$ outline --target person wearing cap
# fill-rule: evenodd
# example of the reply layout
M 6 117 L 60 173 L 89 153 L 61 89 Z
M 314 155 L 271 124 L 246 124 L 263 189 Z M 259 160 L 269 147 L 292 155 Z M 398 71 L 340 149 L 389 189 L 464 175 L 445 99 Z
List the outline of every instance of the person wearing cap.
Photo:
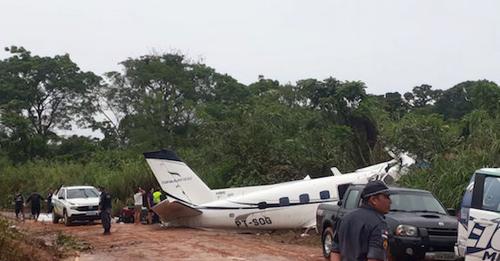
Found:
M 106 190 L 103 186 L 99 186 L 99 189 L 101 193 L 100 195 L 99 206 L 100 214 L 102 225 L 104 229 L 104 235 L 109 235 L 112 233 L 110 232 L 111 226 L 111 219 L 112 203 L 111 196 Z
M 332 252 L 330 257 L 332 261 L 383 261 L 388 260 L 388 228 L 384 214 L 388 213 L 390 209 L 391 201 L 389 196 L 391 192 L 387 186 L 381 181 L 371 181 L 365 187 L 361 193 L 362 203 L 361 207 L 348 214 L 337 224 L 332 246 Z

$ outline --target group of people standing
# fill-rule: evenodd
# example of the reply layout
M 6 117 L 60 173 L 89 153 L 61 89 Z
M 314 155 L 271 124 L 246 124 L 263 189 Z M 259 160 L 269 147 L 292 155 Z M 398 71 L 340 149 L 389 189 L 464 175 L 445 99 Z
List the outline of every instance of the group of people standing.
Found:
M 159 218 L 157 214 L 152 211 L 152 207 L 159 203 L 164 199 L 164 195 L 162 193 L 160 189 L 156 189 L 152 188 L 148 191 L 146 191 L 139 186 L 133 196 L 134 200 L 134 223 L 137 224 L 141 223 L 141 216 L 143 206 L 147 209 L 147 220 L 148 224 L 159 223 Z
M 45 199 L 40 193 L 36 192 L 32 192 L 25 201 L 23 196 L 21 192 L 17 192 L 14 197 L 15 211 L 17 221 L 21 218 L 23 222 L 25 219 L 24 209 L 25 205 L 31 204 L 31 211 L 32 217 L 36 222 L 41 212 L 42 201 L 46 201 L 46 207 L 47 213 L 51 213 L 53 209 L 52 200 L 53 195 L 52 190 L 49 190 Z
M 135 207 L 134 218 L 134 223 L 138 225 L 141 221 L 141 214 L 143 205 L 147 210 L 147 222 L 151 224 L 159 222 L 159 217 L 152 211 L 152 207 L 165 199 L 165 197 L 160 189 L 156 189 L 152 188 L 147 192 L 140 187 L 138 187 L 134 196 L 134 203 Z M 14 195 L 14 199 L 16 219 L 24 221 L 25 219 L 24 209 L 27 204 L 31 204 L 31 210 L 32 218 L 37 221 L 41 211 L 42 202 L 46 201 L 46 207 L 47 213 L 52 213 L 53 209 L 52 201 L 53 191 L 49 190 L 45 199 L 39 192 L 32 192 L 25 201 L 23 194 L 19 191 Z M 109 235 L 111 230 L 112 197 L 103 186 L 99 186 L 100 195 L 99 196 L 99 212 L 104 230 L 104 235 Z

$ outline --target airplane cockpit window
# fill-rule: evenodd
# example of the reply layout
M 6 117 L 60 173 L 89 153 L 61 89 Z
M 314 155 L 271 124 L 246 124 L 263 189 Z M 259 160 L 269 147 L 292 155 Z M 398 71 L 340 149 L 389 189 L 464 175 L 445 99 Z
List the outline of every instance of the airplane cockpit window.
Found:
M 261 209 L 266 209 L 267 208 L 267 204 L 264 200 L 264 202 L 259 202 L 258 204 L 258 208 Z
M 280 206 L 286 206 L 290 205 L 290 202 L 288 197 L 283 197 L 279 199 L 279 202 Z
M 300 204 L 301 203 L 308 203 L 310 201 L 309 196 L 308 194 L 301 194 L 299 197 Z
M 329 199 L 330 197 L 330 192 L 327 190 L 323 190 L 325 191 L 321 191 L 320 194 L 320 199 Z

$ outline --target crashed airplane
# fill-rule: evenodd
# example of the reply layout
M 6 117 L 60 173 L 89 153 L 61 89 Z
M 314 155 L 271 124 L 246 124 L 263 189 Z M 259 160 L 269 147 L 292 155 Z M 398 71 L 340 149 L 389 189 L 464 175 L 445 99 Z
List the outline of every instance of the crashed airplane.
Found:
M 243 230 L 261 229 L 265 230 L 282 229 L 310 228 L 315 226 L 316 220 L 315 213 L 319 204 L 327 202 L 336 202 L 350 184 L 364 184 L 370 180 L 377 179 L 391 182 L 398 179 L 400 175 L 406 171 L 408 166 L 414 163 L 413 159 L 405 155 L 393 160 L 357 170 L 351 173 L 341 174 L 336 168 L 332 168 L 333 176 L 311 179 L 307 177 L 303 180 L 294 181 L 270 185 L 231 188 L 211 190 L 173 151 L 165 150 L 144 153 L 146 160 L 164 192 L 170 200 L 164 200 L 152 208 L 154 212 L 171 225 L 193 227 L 234 229 Z

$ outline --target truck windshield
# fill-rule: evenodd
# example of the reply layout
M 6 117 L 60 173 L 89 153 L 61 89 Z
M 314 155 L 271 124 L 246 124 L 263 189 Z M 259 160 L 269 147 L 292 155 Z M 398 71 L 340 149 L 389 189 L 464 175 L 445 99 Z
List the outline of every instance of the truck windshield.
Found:
M 433 196 L 432 194 L 424 193 L 402 193 L 400 194 L 392 194 L 390 197 L 392 202 L 391 205 L 391 211 L 416 212 L 427 212 L 432 213 L 447 214 L 446 210 L 442 206 Z
M 81 188 L 79 189 L 68 189 L 67 193 L 67 197 L 68 199 L 79 198 L 90 198 L 99 197 L 99 193 L 95 189 L 89 188 Z

